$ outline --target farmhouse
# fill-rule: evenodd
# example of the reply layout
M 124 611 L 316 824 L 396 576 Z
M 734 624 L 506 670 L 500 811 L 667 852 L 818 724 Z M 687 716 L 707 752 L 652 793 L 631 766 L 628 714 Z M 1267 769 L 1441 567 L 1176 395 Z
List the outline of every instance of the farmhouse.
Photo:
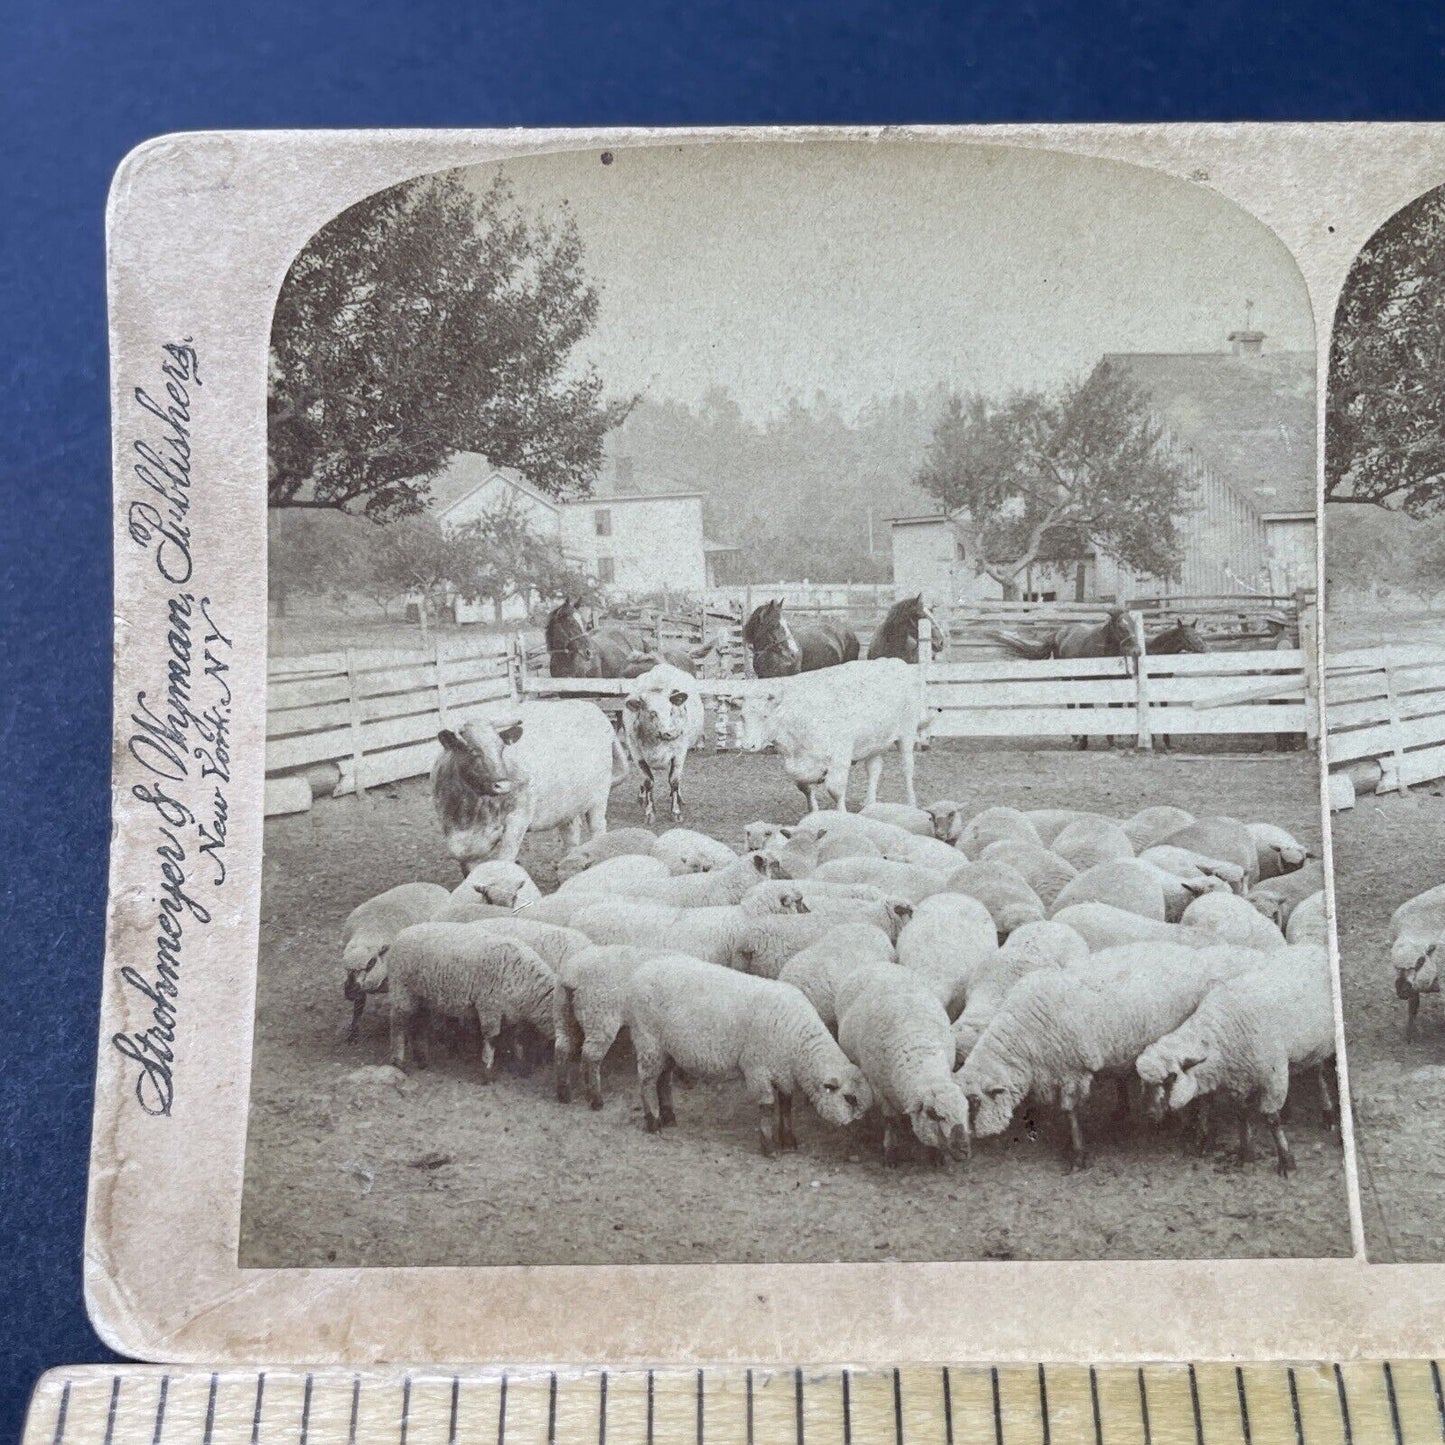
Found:
M 530 486 L 514 469 L 496 466 L 478 453 L 457 453 L 431 484 L 432 512 L 445 527 L 462 526 L 504 506 L 520 508 L 539 534 L 557 537 L 565 555 L 615 595 L 667 590 L 688 595 L 702 595 L 713 583 L 717 560 L 739 549 L 706 539 L 703 530 L 703 493 L 668 488 L 663 482 L 648 490 L 640 489 L 625 459 L 620 459 L 590 497 L 564 501 L 550 498 Z M 525 609 L 518 599 L 509 599 L 504 616 L 520 616 Z M 459 601 L 457 621 L 472 620 L 469 606 Z
M 1101 553 L 1042 561 L 1020 579 L 1020 593 L 1034 600 L 1113 600 L 1143 593 L 1213 594 L 1252 593 L 1280 595 L 1314 585 L 1316 538 L 1316 420 L 1314 356 L 1306 352 L 1266 352 L 1263 332 L 1246 330 L 1229 333 L 1229 353 L 1108 353 L 1098 365 L 1123 370 L 1148 398 L 1152 417 L 1163 433 L 1161 445 L 1185 468 L 1193 490 L 1194 506 L 1178 519 L 1184 550 L 1182 576 L 1176 584 L 1137 575 Z M 1002 588 L 965 558 L 946 519 L 937 514 L 892 519 L 895 587 L 901 592 L 923 591 L 930 597 L 957 601 L 1000 597 Z

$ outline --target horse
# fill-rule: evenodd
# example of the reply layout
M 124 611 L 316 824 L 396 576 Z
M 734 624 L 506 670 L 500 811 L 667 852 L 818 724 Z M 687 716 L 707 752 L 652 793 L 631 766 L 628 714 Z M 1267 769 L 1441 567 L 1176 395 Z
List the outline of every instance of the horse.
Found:
M 895 603 L 877 629 L 869 645 L 867 656 L 870 660 L 888 657 L 897 657 L 912 665 L 918 662 L 918 623 L 926 618 L 931 624 L 931 653 L 935 659 L 944 651 L 948 642 L 947 631 L 925 604 L 921 593 Z
M 1126 609 L 1117 607 L 1110 609 L 1104 622 L 1097 624 L 1071 624 L 1057 629 L 1038 642 L 1030 642 L 1011 633 L 996 631 L 989 635 L 1015 655 L 1033 660 L 1120 657 L 1124 659 L 1128 676 L 1137 676 L 1140 643 Z M 1083 734 L 1074 738 L 1077 750 L 1088 750 L 1088 736 Z M 1106 741 L 1113 747 L 1114 739 L 1111 734 Z
M 1206 640 L 1200 633 L 1196 622 L 1187 621 L 1181 618 L 1163 630 L 1146 638 L 1146 656 L 1180 655 L 1190 653 L 1203 653 L 1209 650 Z M 1160 740 L 1163 750 L 1169 750 L 1171 746 L 1170 734 L 1161 734 Z
M 581 614 L 582 598 L 563 600 L 549 615 L 546 622 L 546 644 L 550 657 L 550 675 L 559 678 L 618 678 L 624 676 L 629 661 L 639 650 L 631 636 L 619 626 L 602 624 L 586 627 Z
M 845 625 L 825 616 L 793 628 L 782 616 L 783 599 L 774 599 L 755 608 L 744 624 L 743 639 L 750 651 L 755 675 L 760 678 L 789 676 L 857 660 L 860 655 L 860 643 L 855 633 Z

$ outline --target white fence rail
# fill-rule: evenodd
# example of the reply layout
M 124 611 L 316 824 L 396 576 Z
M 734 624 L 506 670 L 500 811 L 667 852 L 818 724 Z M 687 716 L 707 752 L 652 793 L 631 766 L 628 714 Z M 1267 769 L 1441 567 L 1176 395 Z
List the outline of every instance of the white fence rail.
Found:
M 1327 666 L 1327 759 L 1332 770 L 1349 772 L 1356 792 L 1400 790 L 1445 776 L 1445 645 L 1399 645 L 1350 650 L 1329 655 Z

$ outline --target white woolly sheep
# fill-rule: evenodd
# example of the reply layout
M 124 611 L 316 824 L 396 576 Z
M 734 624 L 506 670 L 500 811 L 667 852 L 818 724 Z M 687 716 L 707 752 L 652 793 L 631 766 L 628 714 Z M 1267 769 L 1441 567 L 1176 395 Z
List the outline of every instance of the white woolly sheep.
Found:
M 932 816 L 927 810 L 906 804 L 875 802 L 864 807 L 861 811 L 862 816 L 903 828 L 912 833 L 926 837 L 934 837 Z
M 695 908 L 680 908 L 646 899 L 619 898 L 599 900 L 575 916 L 573 924 L 596 944 L 629 944 L 684 953 L 723 965 L 728 964 L 746 929 L 771 917 L 734 905 L 717 905 Z
M 987 846 L 979 856 L 979 862 L 996 862 L 1015 869 L 1029 884 L 1046 908 L 1051 908 L 1060 890 L 1079 873 L 1074 867 L 1042 844 L 1001 838 Z
M 1235 819 L 1215 816 L 1202 818 L 1158 840 L 1161 845 L 1183 848 L 1210 858 L 1232 863 L 1242 868 L 1245 886 L 1250 886 L 1259 879 L 1259 856 L 1253 836 L 1244 824 Z
M 990 961 L 974 975 L 968 986 L 966 1005 L 953 1024 L 956 1062 L 962 1063 L 1016 984 L 1031 973 L 1046 969 L 1059 969 L 1083 964 L 1089 956 L 1088 946 L 1077 932 L 1066 925 L 1048 920 L 1025 925 L 1013 933 Z
M 964 864 L 947 878 L 947 891 L 969 895 L 983 903 L 992 916 L 1000 939 L 1006 938 L 1012 931 L 1026 923 L 1043 920 L 1047 913 L 1040 899 L 1020 873 L 1004 864 L 995 862 L 979 862 Z
M 1196 950 L 1145 943 L 1110 949 L 1071 969 L 1036 971 L 1016 984 L 972 1050 L 957 1077 L 970 1102 L 975 1137 L 1001 1134 L 1024 1098 L 1055 1102 L 1069 1122 L 1069 1170 L 1086 1167 L 1088 1160 L 1078 1111 L 1088 1098 L 1096 1075 L 1130 1075 L 1141 1052 L 1192 1014 L 1210 985 L 1256 965 L 1259 955 L 1250 950 L 1224 947 Z
M 1044 846 L 1052 848 L 1054 841 L 1063 829 L 1076 821 L 1100 818 L 1101 814 L 1075 809 L 1046 808 L 1025 810 L 1024 815 L 1032 825 Z M 1117 821 L 1112 818 L 1105 821 Z
M 956 868 L 964 858 L 958 849 L 938 839 L 900 831 L 897 837 L 880 846 L 880 852 L 884 858 L 938 870 L 946 874 Z M 825 845 L 829 840 L 825 837 Z
M 1183 809 L 1170 805 L 1152 805 L 1142 809 L 1121 824 L 1136 854 L 1140 854 L 1170 834 L 1193 823 L 1196 816 Z
M 749 853 L 764 850 L 779 835 L 788 836 L 792 831 L 790 826 L 759 820 L 745 825 L 743 836 L 743 851 Z
M 519 940 L 490 934 L 486 925 L 424 923 L 402 931 L 390 950 L 391 1065 L 404 1070 L 411 1055 L 419 1067 L 426 1067 L 425 1016 L 434 1011 L 455 1017 L 475 1016 L 481 1032 L 484 1082 L 492 1082 L 496 1039 L 505 1023 L 530 1025 L 548 1035 L 552 1034 L 554 973 L 535 951 Z
M 1233 891 L 1242 892 L 1245 886 L 1245 870 L 1238 864 L 1208 857 L 1202 854 L 1172 845 L 1156 844 L 1142 851 L 1139 857 L 1155 866 L 1180 878 L 1191 881 L 1203 876 L 1217 878 Z
M 652 1133 L 675 1123 L 671 1086 L 674 1068 L 701 1079 L 740 1075 L 758 1110 L 760 1143 L 765 1156 L 797 1146 L 792 1123 L 793 1096 L 801 1090 L 822 1119 L 837 1128 L 853 1124 L 872 1104 L 872 1095 L 860 1070 L 848 1060 L 811 1005 L 797 989 L 777 981 L 750 977 L 685 956 L 668 955 L 646 961 L 634 971 L 627 989 L 626 1017 L 636 1055 L 646 1131 Z
M 402 930 L 433 918 L 452 901 L 450 891 L 438 884 L 415 882 L 399 885 L 356 906 L 341 927 L 344 977 L 343 996 L 352 1003 L 352 1014 L 347 1041 L 356 1044 L 368 994 L 383 992 L 387 986 L 386 953 Z
M 558 894 L 585 893 L 595 894 L 632 893 L 638 885 L 662 881 L 671 877 L 668 866 L 663 860 L 651 854 L 628 853 L 603 860 L 562 882 L 557 890 Z
M 844 981 L 861 969 L 875 967 L 896 968 L 893 947 L 886 932 L 871 925 L 847 923 L 836 926 L 788 960 L 779 975 L 779 980 L 798 988 L 813 1006 L 826 1026 L 836 1035 L 838 1023 L 838 992 Z
M 1305 898 L 1292 912 L 1286 927 L 1286 942 L 1292 944 L 1315 943 L 1326 947 L 1328 943 L 1328 925 L 1324 889 Z
M 687 874 L 640 882 L 627 888 L 627 895 L 686 908 L 735 904 L 760 880 L 781 877 L 776 863 L 757 853 L 750 853 L 721 868 L 707 873 Z
M 1153 941 L 1163 944 L 1203 947 L 1218 945 L 1218 935 L 1202 928 L 1185 927 L 1181 924 L 1155 921 L 1105 903 L 1089 902 L 1071 905 L 1055 912 L 1052 921 L 1067 925 L 1083 937 L 1090 950 L 1094 952 L 1134 943 Z
M 952 1019 L 961 1010 L 972 980 L 998 953 L 997 926 L 986 904 L 967 894 L 946 892 L 931 896 L 920 903 L 898 937 L 897 954 L 899 964 L 924 984 Z
M 614 830 L 594 836 L 567 851 L 557 865 L 558 880 L 563 881 L 607 859 L 627 854 L 651 855 L 656 842 L 656 836 L 647 829 L 631 827 Z
M 459 897 L 453 894 L 446 905 L 428 921 L 459 923 L 475 922 L 493 918 L 508 918 L 513 916 L 513 911 L 510 907 L 499 904 L 486 903 L 478 897 Z
M 985 809 L 970 819 L 958 833 L 954 846 L 970 860 L 977 860 L 988 846 L 996 841 L 1005 840 L 1028 843 L 1042 843 L 1041 839 L 1032 821 L 1020 810 L 1009 807 L 994 806 Z
M 464 880 L 450 895 L 457 902 L 475 899 L 488 904 L 514 909 L 542 898 L 541 892 L 525 868 L 514 862 L 492 859 L 478 863 L 469 872 Z
M 1088 902 L 1101 902 L 1159 922 L 1167 921 L 1165 893 L 1161 872 L 1133 857 L 1113 859 L 1094 865 L 1080 873 L 1058 893 L 1051 912 L 1056 913 L 1070 905 Z M 1182 890 L 1182 880 L 1175 881 Z
M 906 898 L 915 905 L 932 894 L 942 891 L 946 883 L 946 877 L 941 871 L 891 860 L 852 857 L 832 860 L 819 866 L 811 877 L 817 880 L 868 884 L 879 888 L 889 895 Z
M 1413 1038 L 1422 994 L 1439 992 L 1441 988 L 1439 967 L 1445 935 L 1445 884 L 1441 884 L 1401 904 L 1391 916 L 1391 960 L 1395 973 L 1395 991 L 1397 997 L 1408 1001 L 1406 1038 Z
M 733 944 L 726 958 L 719 960 L 738 971 L 761 977 L 777 979 L 788 961 L 799 952 L 815 943 L 841 922 L 860 923 L 880 928 L 893 940 L 897 939 L 912 913 L 912 905 L 901 899 L 888 899 L 880 903 L 836 898 L 819 911 L 802 914 L 784 913 L 752 916 L 733 936 Z
M 604 1103 L 601 1086 L 601 1066 L 625 1022 L 627 985 L 639 965 L 665 951 L 630 945 L 594 945 L 572 953 L 559 969 L 553 1000 L 555 1086 L 558 1100 L 566 1104 L 572 1099 L 576 1071 L 580 1068 L 590 1108 L 600 1110 Z
M 1284 829 L 1268 823 L 1250 823 L 1246 826 L 1255 844 L 1259 865 L 1259 879 L 1265 880 L 1293 872 L 1303 866 L 1309 857 L 1308 849 Z
M 860 1069 L 881 1109 L 884 1118 L 883 1159 L 885 1167 L 897 1166 L 896 1119 L 907 1118 L 914 1135 L 937 1159 L 945 1154 L 957 1161 L 969 1157 L 968 1101 L 953 1078 L 954 1042 L 946 1012 L 921 981 L 889 979 L 867 983 L 848 1004 L 839 1020 L 839 1044 Z
M 1070 822 L 1056 836 L 1051 846 L 1052 850 L 1082 872 L 1100 863 L 1116 859 L 1134 857 L 1134 849 L 1127 835 L 1118 823 L 1102 817 L 1087 817 Z
M 704 834 L 686 828 L 671 828 L 658 835 L 652 855 L 661 860 L 672 875 L 713 871 L 728 866 L 737 860 L 738 855 L 725 844 Z
M 1323 862 L 1317 859 L 1309 861 L 1293 871 L 1264 878 L 1248 892 L 1248 900 L 1262 914 L 1283 931 L 1298 905 L 1324 887 Z
M 480 925 L 487 936 L 512 938 L 527 945 L 557 974 L 566 960 L 576 952 L 593 946 L 589 937 L 577 929 L 537 921 L 526 915 L 509 915 L 505 917 L 480 920 Z
M 583 890 L 559 890 L 526 907 L 519 915 L 533 921 L 568 927 L 573 926 L 574 918 L 611 895 Z
M 1253 1105 L 1268 1124 L 1275 1143 L 1277 1172 L 1286 1177 L 1296 1166 L 1279 1118 L 1288 1094 L 1291 1068 L 1316 1070 L 1323 1115 L 1332 1131 L 1335 1123 L 1335 1103 L 1325 1067 L 1335 1056 L 1335 1028 L 1331 974 L 1326 949 L 1316 944 L 1275 950 L 1256 967 L 1211 987 L 1188 1019 L 1141 1052 L 1135 1065 L 1155 1117 L 1215 1092 L 1231 1096 L 1239 1108 L 1239 1156 L 1243 1163 L 1251 1158 L 1248 1105 Z
M 1225 892 L 1204 895 L 1194 900 L 1185 911 L 1180 921 L 1183 926 L 1200 929 L 1214 934 L 1221 942 L 1265 950 L 1283 947 L 1285 942 L 1282 930 L 1256 910 L 1250 900 Z
M 852 902 L 883 903 L 888 895 L 872 885 L 839 883 L 835 881 L 807 878 L 800 880 L 768 880 L 757 884 L 745 894 L 739 906 L 752 913 L 808 912 L 812 911 L 827 912 L 831 906 L 834 912 Z

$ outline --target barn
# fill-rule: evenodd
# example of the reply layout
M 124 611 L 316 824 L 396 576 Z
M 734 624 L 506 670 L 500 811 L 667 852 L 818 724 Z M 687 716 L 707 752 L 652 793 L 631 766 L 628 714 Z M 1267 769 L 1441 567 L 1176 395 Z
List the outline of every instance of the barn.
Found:
M 1182 464 L 1192 483 L 1195 506 L 1177 520 L 1184 542 L 1184 569 L 1177 583 L 1137 575 L 1101 553 L 1044 559 L 1019 581 L 1024 600 L 1113 600 L 1141 594 L 1286 594 L 1315 584 L 1317 534 L 1315 359 L 1309 352 L 1269 352 L 1263 332 L 1243 329 L 1229 334 L 1230 351 L 1202 353 L 1107 353 L 1097 365 L 1124 371 L 1148 398 L 1151 415 L 1163 434 L 1161 445 Z M 891 519 L 895 589 L 954 602 L 1000 597 L 1002 588 L 965 557 L 952 529 L 941 514 Z

